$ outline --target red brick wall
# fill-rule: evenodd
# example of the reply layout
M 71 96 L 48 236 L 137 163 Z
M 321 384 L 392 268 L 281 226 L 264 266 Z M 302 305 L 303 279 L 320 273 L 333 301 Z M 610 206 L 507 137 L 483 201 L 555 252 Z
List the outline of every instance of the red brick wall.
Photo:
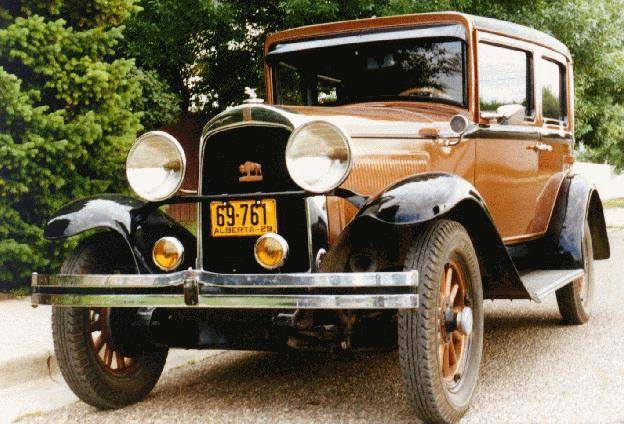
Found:
M 174 124 L 163 128 L 163 130 L 174 136 L 180 143 L 184 149 L 187 161 L 187 166 L 185 178 L 182 185 L 182 189 L 193 190 L 197 190 L 199 165 L 198 167 L 200 137 L 203 126 L 203 122 L 193 119 L 187 118 L 181 120 Z M 185 224 L 191 224 L 196 222 L 197 218 L 197 211 L 196 204 L 192 203 L 190 204 L 178 204 L 169 206 L 167 212 L 175 219 Z

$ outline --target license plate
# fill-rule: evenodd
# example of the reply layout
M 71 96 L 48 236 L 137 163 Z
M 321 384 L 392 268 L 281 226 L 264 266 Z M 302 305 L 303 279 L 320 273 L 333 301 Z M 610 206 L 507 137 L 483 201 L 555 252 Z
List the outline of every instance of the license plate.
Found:
M 277 232 L 277 222 L 276 203 L 275 199 L 264 199 L 260 200 L 222 201 L 210 202 L 211 222 L 211 235 L 214 237 L 230 237 L 259 236 L 268 232 Z

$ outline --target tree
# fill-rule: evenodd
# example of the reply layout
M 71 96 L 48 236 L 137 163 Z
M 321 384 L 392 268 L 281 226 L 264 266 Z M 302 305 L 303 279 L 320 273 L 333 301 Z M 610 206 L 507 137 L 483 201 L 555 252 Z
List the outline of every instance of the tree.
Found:
M 63 204 L 76 198 L 125 188 L 123 166 L 126 153 L 141 127 L 141 118 L 151 124 L 175 110 L 171 106 L 163 107 L 164 115 L 142 114 L 139 107 L 152 107 L 168 95 L 158 84 L 155 74 L 137 69 L 133 60 L 119 57 L 120 44 L 123 40 L 121 23 L 132 13 L 138 11 L 134 0 L 97 0 L 89 2 L 74 0 L 4 1 L 0 7 L 0 290 L 27 283 L 32 271 L 45 272 L 57 267 L 59 261 L 65 254 L 66 244 L 60 243 L 54 248 L 41 237 L 46 218 Z M 141 97 L 142 85 L 151 88 L 150 97 Z
M 624 128 L 621 124 L 624 114 L 624 41 L 621 29 L 624 25 L 623 0 L 537 0 L 529 2 L 478 0 L 322 0 L 185 0 L 181 2 L 170 0 L 147 0 L 142 3 L 144 10 L 133 17 L 128 23 L 129 54 L 141 65 L 158 73 L 182 99 L 183 108 L 201 106 L 204 120 L 228 106 L 239 103 L 244 97 L 244 86 L 258 87 L 259 94 L 263 89 L 263 43 L 267 34 L 279 30 L 308 24 L 385 15 L 453 10 L 511 21 L 539 29 L 556 36 L 570 48 L 575 62 L 577 118 L 576 138 L 590 149 L 586 156 L 596 160 L 606 160 L 624 168 Z

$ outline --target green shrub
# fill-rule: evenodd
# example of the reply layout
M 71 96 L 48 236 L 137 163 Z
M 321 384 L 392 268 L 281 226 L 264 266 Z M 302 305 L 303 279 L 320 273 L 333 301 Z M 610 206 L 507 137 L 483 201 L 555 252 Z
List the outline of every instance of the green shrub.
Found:
M 137 69 L 134 60 L 119 57 L 119 47 L 123 39 L 121 23 L 135 10 L 134 0 L 56 1 L 8 2 L 0 6 L 0 290 L 28 284 L 30 273 L 55 271 L 70 242 L 58 242 L 53 245 L 42 238 L 45 220 L 64 203 L 83 196 L 124 189 L 124 160 L 127 151 L 141 127 L 142 106 L 154 108 L 153 97 L 160 98 L 163 87 L 158 85 L 154 76 Z M 155 87 L 147 98 L 140 96 L 146 79 Z M 177 107 L 174 96 L 172 105 L 161 106 L 173 115 Z M 147 117 L 151 126 L 159 118 L 153 113 Z

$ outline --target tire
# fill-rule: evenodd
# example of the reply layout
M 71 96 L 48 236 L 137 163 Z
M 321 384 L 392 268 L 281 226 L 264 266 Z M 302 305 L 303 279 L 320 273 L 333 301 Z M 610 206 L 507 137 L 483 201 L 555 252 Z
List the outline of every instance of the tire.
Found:
M 556 296 L 559 309 L 561 315 L 564 323 L 575 325 L 580 325 L 585 323 L 589 320 L 591 311 L 591 305 L 593 300 L 594 282 L 594 261 L 591 234 L 587 221 L 584 226 L 582 244 L 582 250 L 585 275 L 581 278 L 574 281 L 556 291 Z
M 419 271 L 419 308 L 415 310 L 400 310 L 398 322 L 399 357 L 408 398 L 419 417 L 427 423 L 455 423 L 467 412 L 477 383 L 482 352 L 483 332 L 482 284 L 477 256 L 468 233 L 460 223 L 447 220 L 437 220 L 424 226 L 418 232 L 405 260 L 404 269 Z M 467 305 L 472 312 L 472 330 L 469 335 L 462 335 L 459 329 L 450 328 L 448 315 L 443 313 L 448 303 L 452 304 L 455 311 L 464 310 Z
M 151 347 L 131 357 L 123 356 L 111 341 L 109 317 L 111 308 L 52 307 L 52 328 L 55 352 L 62 375 L 70 388 L 82 401 L 99 409 L 115 409 L 142 400 L 153 388 L 161 375 L 167 356 L 167 349 Z M 94 236 L 79 244 L 73 253 L 64 263 L 60 272 L 66 274 L 105 273 L 135 273 L 134 265 L 128 261 L 127 251 L 112 234 L 102 233 Z

